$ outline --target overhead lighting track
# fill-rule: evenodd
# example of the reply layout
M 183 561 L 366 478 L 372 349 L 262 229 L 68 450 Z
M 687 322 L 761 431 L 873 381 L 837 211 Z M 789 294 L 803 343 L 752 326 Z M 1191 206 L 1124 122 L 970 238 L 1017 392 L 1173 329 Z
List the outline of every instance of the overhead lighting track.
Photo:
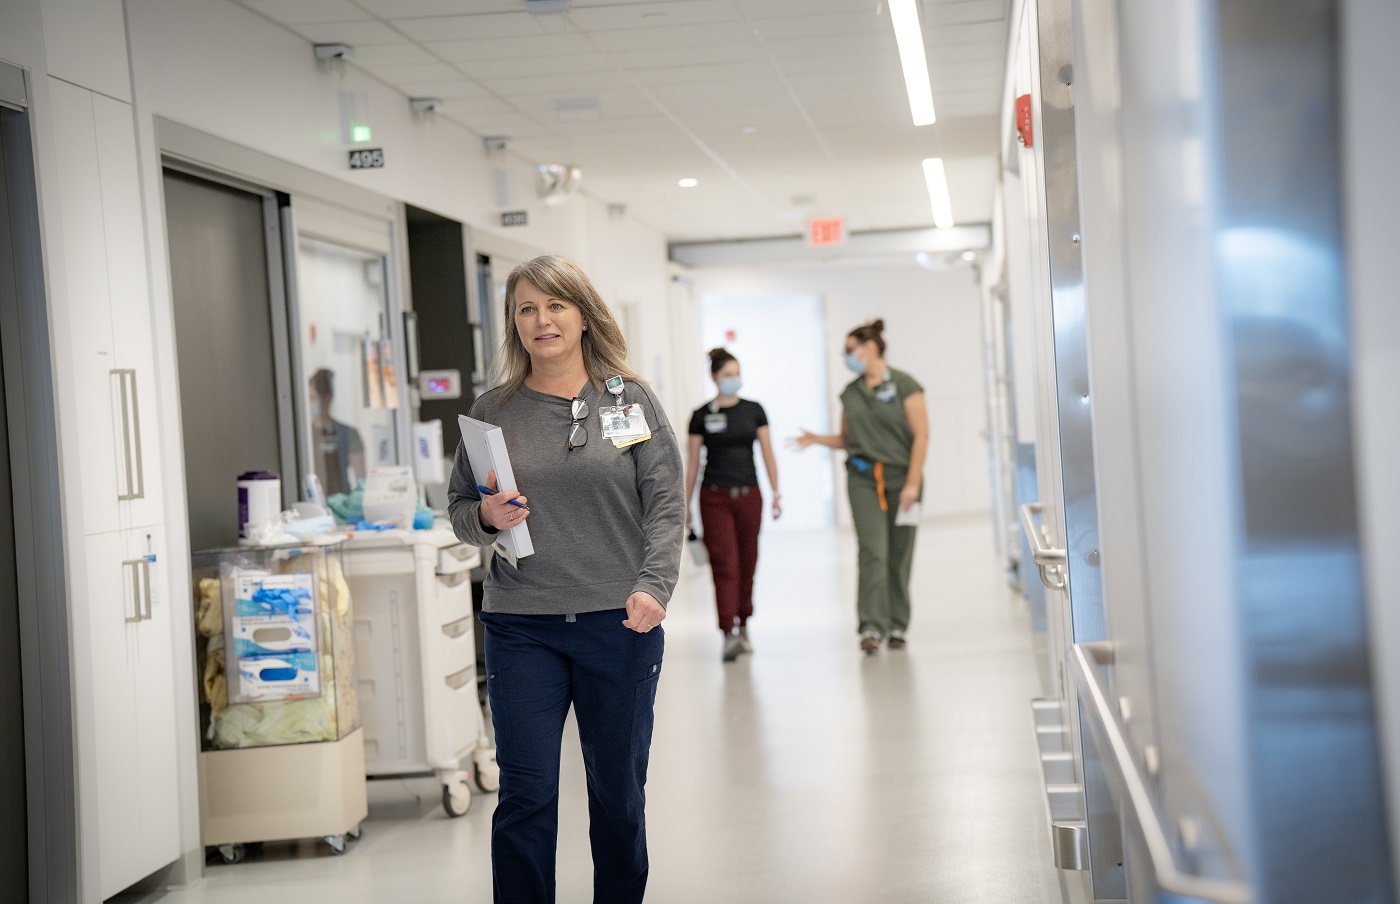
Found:
M 916 0 L 890 0 L 889 7 L 896 38 L 914 126 L 930 125 L 936 121 L 922 33 L 917 12 Z

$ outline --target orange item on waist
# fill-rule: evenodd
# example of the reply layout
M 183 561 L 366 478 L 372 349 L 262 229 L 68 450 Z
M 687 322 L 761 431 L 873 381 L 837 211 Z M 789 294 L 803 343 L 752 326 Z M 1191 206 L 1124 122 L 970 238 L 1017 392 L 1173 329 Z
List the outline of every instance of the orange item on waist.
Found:
M 888 512 L 888 503 L 886 493 L 886 486 L 884 476 L 883 462 L 876 462 L 874 465 L 874 474 L 879 502 L 882 512 Z

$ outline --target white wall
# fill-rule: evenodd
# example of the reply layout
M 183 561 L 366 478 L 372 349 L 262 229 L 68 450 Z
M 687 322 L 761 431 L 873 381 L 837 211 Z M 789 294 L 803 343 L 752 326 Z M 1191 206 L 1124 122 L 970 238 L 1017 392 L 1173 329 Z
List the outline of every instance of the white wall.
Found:
M 985 423 L 979 294 L 971 268 L 931 271 L 909 264 L 786 266 L 758 268 L 705 268 L 692 271 L 697 297 L 708 294 L 751 295 L 815 294 L 824 298 L 828 352 L 828 384 L 833 426 L 840 421 L 839 394 L 852 377 L 843 364 L 843 339 L 852 328 L 880 316 L 886 322 L 887 359 L 893 367 L 909 372 L 924 386 L 929 408 L 931 439 L 924 475 L 924 510 L 926 516 L 985 511 L 990 505 L 985 442 L 982 435 Z M 692 408 L 713 388 L 690 385 Z M 838 500 L 836 511 L 839 524 L 850 524 L 848 504 Z M 844 466 L 837 468 L 837 500 L 845 499 Z M 815 447 L 807 455 L 830 454 Z M 777 401 L 764 399 L 764 405 L 776 405 Z

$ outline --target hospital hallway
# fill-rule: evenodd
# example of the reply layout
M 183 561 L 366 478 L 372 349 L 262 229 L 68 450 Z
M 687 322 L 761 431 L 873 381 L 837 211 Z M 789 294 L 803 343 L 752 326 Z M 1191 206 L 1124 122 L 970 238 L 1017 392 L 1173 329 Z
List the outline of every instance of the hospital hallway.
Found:
M 915 904 L 1034 904 L 1084 901 L 1084 873 L 1054 868 L 1027 700 L 1042 693 L 1026 606 L 998 574 L 986 517 L 929 520 L 920 531 L 914 577 L 914 612 L 908 649 L 866 657 L 857 648 L 854 619 L 854 541 L 850 532 L 764 530 L 751 633 L 756 653 L 722 665 L 709 573 L 686 564 L 666 622 L 667 644 L 648 788 L 649 899 L 666 904 Z M 426 904 L 474 904 L 490 901 L 489 827 L 494 795 L 479 795 L 464 818 L 448 820 L 433 782 L 373 782 L 364 835 L 345 858 L 314 842 L 268 844 L 234 867 L 210 862 L 203 885 L 189 891 L 120 899 L 167 904 L 294 904 L 411 901 Z M 584 773 L 572 724 L 565 736 L 558 885 L 560 904 L 584 904 L 592 899 Z

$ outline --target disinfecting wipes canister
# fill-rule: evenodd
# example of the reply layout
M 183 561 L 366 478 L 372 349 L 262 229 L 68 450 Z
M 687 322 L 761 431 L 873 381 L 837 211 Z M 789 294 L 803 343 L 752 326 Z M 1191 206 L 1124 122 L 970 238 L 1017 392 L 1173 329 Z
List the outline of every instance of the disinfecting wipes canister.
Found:
M 260 471 L 240 474 L 237 481 L 239 516 L 239 539 L 247 539 L 253 526 L 278 517 L 281 511 L 281 492 L 279 476 L 274 472 Z

